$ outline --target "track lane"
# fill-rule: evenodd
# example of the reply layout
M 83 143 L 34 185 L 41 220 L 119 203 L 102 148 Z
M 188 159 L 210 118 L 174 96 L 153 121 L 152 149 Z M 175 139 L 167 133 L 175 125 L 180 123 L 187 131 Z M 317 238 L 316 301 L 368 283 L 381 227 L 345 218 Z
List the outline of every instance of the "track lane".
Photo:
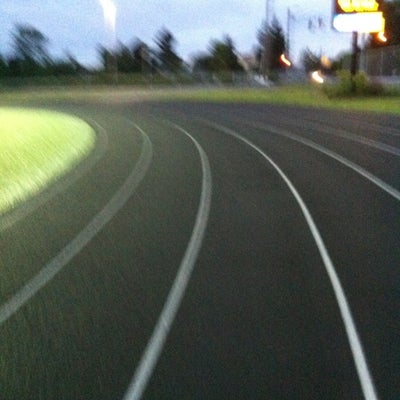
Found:
M 248 127 L 246 117 L 252 107 L 169 105 L 152 104 L 116 106 L 100 111 L 113 127 L 112 144 L 125 143 L 119 132 L 119 118 L 131 118 L 148 132 L 154 145 L 155 162 L 139 191 L 128 202 L 126 206 L 75 260 L 67 274 L 62 274 L 34 300 L 20 316 L 0 329 L 12 341 L 0 344 L 0 377 L 6 371 L 6 388 L 19 387 L 18 399 L 31 399 L 33 393 L 42 399 L 64 398 L 122 399 L 159 315 L 190 236 L 197 209 L 201 182 L 198 156 L 189 139 L 183 139 L 176 130 L 167 127 L 160 121 L 168 117 L 191 131 L 209 156 L 215 189 L 207 234 L 180 310 L 144 398 L 196 398 L 363 399 L 362 394 L 330 284 L 302 216 L 276 173 L 241 145 L 196 121 L 199 115 L 227 125 L 244 135 L 274 157 L 298 188 L 312 212 L 326 242 L 350 300 L 381 399 L 393 399 L 398 392 L 398 297 L 399 277 L 398 270 L 398 203 L 344 166 L 301 144 Z M 120 165 L 130 165 L 134 161 L 129 156 L 120 160 Z M 27 360 L 38 369 L 24 371 Z M 28 341 L 24 342 L 14 332 L 27 335 Z M 262 122 L 271 120 L 265 111 Z M 133 147 L 123 146 L 127 154 Z
M 309 228 L 319 252 L 332 286 L 346 331 L 349 343 L 365 399 L 370 400 L 376 400 L 377 396 L 375 387 L 365 355 L 361 341 L 357 330 L 347 298 L 331 258 L 318 228 L 307 206 L 298 191 L 288 177 L 276 163 L 262 149 L 246 138 L 235 131 L 220 125 L 210 123 L 214 128 L 232 136 L 243 142 L 264 157 L 267 162 L 271 164 L 284 181 L 295 198 L 301 210 Z
M 388 199 L 387 194 L 374 187 L 362 177 L 335 161 L 326 161 L 326 155 L 319 155 L 285 139 L 273 138 L 266 132 L 249 131 L 247 119 L 243 117 L 244 123 L 237 122 L 237 109 L 229 107 L 216 107 L 220 116 L 217 122 L 227 124 L 233 129 L 239 129 L 242 134 L 251 138 L 282 162 L 289 174 L 299 186 L 306 199 L 306 203 L 311 205 L 317 220 L 323 231 L 323 236 L 327 237 L 328 247 L 333 249 L 334 259 L 339 266 L 351 304 L 355 309 L 356 318 L 374 374 L 381 398 L 392 398 L 398 390 L 395 370 L 398 370 L 396 356 L 399 345 L 396 333 L 400 327 L 397 315 L 398 302 L 396 295 L 400 282 L 395 266 L 400 264 L 399 243 L 399 208 L 398 201 Z M 186 121 L 199 116 L 211 119 L 215 114 L 212 106 L 178 104 L 172 107 L 163 105 L 158 106 L 160 114 L 169 114 Z M 247 113 L 244 105 L 243 115 Z
M 189 132 L 177 125 L 172 124 L 173 127 L 190 138 L 198 150 L 202 166 L 202 189 L 199 206 L 193 231 L 188 245 L 174 281 L 156 325 L 142 357 L 129 387 L 124 397 L 125 400 L 137 400 L 141 399 L 146 388 L 165 345 L 167 338 L 180 307 L 187 287 L 194 269 L 204 238 L 208 222 L 211 204 L 212 190 L 212 177 L 210 165 L 206 154 L 203 149 L 197 141 Z
M 363 184 L 360 189 L 351 175 L 345 171 L 335 174 L 341 177 L 341 185 L 335 188 L 335 179 L 332 172 L 332 184 L 328 186 L 328 196 L 321 196 L 317 189 L 326 185 L 320 178 L 326 180 L 330 173 L 322 173 L 319 178 L 318 170 L 302 175 L 304 165 L 291 161 L 287 165 L 296 182 L 302 182 L 307 200 L 313 203 L 318 223 L 323 231 L 323 236 L 328 238 L 328 247 L 332 249 L 336 264 L 340 266 L 340 275 L 344 277 L 346 291 L 350 297 L 350 303 L 354 306 L 363 339 L 366 343 L 367 351 L 382 398 L 389 398 L 399 391 L 394 371 L 399 369 L 394 353 L 400 350 L 396 332 L 400 327 L 396 309 L 400 306 L 396 296 L 400 282 L 399 274 L 395 273 L 395 266 L 400 265 L 399 237 L 400 227 L 400 214 L 398 201 L 389 201 L 384 194 Z M 263 147 L 270 150 L 271 141 L 267 140 L 264 132 L 264 138 L 260 140 L 262 134 L 258 135 L 257 143 L 263 143 Z M 287 141 L 283 148 L 290 154 L 299 154 Z M 393 172 L 398 176 L 399 164 Z M 314 199 L 323 200 L 319 206 Z M 306 160 L 310 160 L 314 157 L 310 153 Z M 242 132 L 248 132 L 243 127 Z M 313 180 L 310 186 L 310 176 Z M 246 122 L 242 126 L 249 126 Z M 314 193 L 311 197 L 308 192 Z
M 337 125 L 341 126 L 345 123 L 351 126 L 353 114 L 328 112 L 289 107 L 285 108 L 270 106 L 254 106 L 248 107 L 240 105 L 232 105 L 228 107 L 221 105 L 206 105 L 197 105 L 199 115 L 222 122 L 226 122 L 229 126 L 236 127 L 230 122 L 243 123 L 251 129 L 255 128 L 268 131 L 268 127 L 279 131 L 286 130 L 295 134 L 311 140 L 324 147 L 348 159 L 400 191 L 400 180 L 398 172 L 400 168 L 400 160 L 396 154 L 400 148 L 400 139 L 394 140 L 390 143 L 390 153 L 377 148 L 380 144 L 384 147 L 386 143 L 379 143 L 380 137 L 384 132 L 384 127 L 379 131 L 370 128 L 360 131 L 360 126 L 356 124 L 353 131 L 348 127 L 342 130 L 350 135 L 360 136 L 360 140 L 365 143 L 358 143 L 340 136 L 327 133 L 324 126 L 332 130 L 337 130 Z M 190 105 L 180 104 L 180 111 L 187 109 L 190 113 Z M 377 142 L 375 148 L 368 145 L 370 141 Z M 168 110 L 175 111 L 167 106 Z M 315 122 L 309 124 L 309 120 Z
M 336 360 L 345 372 L 338 374 L 344 381 L 334 379 L 335 385 L 322 388 L 315 377 L 325 373 L 329 376 L 331 372 L 316 359 L 326 357 L 330 352 L 331 344 L 318 345 L 321 339 L 313 316 L 318 315 L 318 325 L 322 321 L 331 327 L 333 336 L 343 338 L 344 332 L 337 309 L 329 317 L 329 323 L 309 301 L 309 293 L 313 292 L 331 311 L 334 307 L 331 290 L 326 287 L 327 276 L 319 275 L 319 282 L 324 281 L 324 294 L 315 294 L 315 287 L 304 283 L 304 270 L 295 272 L 292 268 L 298 267 L 295 256 L 300 257 L 299 248 L 303 257 L 310 257 L 305 264 L 316 273 L 320 274 L 324 268 L 319 257 L 315 257 L 315 245 L 297 239 L 297 230 L 309 240 L 310 236 L 301 212 L 293 212 L 298 215 L 293 219 L 291 210 L 296 208 L 295 201 L 273 168 L 265 175 L 269 178 L 261 178 L 269 168 L 262 162 L 257 162 L 252 151 L 243 150 L 243 145 L 228 144 L 228 139 L 216 139 L 217 131 L 210 135 L 210 128 L 198 128 L 196 136 L 211 156 L 212 167 L 219 176 L 216 197 L 221 198 L 216 206 L 217 210 L 225 209 L 225 220 L 222 224 L 216 210 L 211 215 L 210 225 L 214 228 L 209 234 L 195 272 L 196 278 L 187 293 L 188 300 L 183 303 L 184 310 L 173 331 L 149 389 L 144 398 L 203 398 L 240 397 L 263 398 L 276 397 L 280 392 L 280 398 L 294 398 L 296 391 L 300 391 L 303 397 L 314 398 L 336 398 L 336 394 L 347 392 L 354 398 L 362 398 L 347 345 L 340 340 L 340 357 L 347 356 Z M 308 329 L 316 334 L 312 343 L 301 334 L 303 341 L 281 330 L 283 326 L 271 314 L 271 310 L 276 308 L 276 298 L 287 292 L 288 283 L 297 279 L 305 285 L 305 293 L 297 292 L 295 297 Z M 243 186 L 231 185 L 238 182 L 238 174 L 251 186 L 246 190 L 251 207 L 245 214 L 235 201 L 242 196 Z M 274 199 L 269 205 L 270 193 L 261 187 L 267 186 L 272 177 L 280 198 L 292 207 L 280 207 Z M 288 234 L 288 225 L 274 224 L 273 220 L 285 213 L 296 231 L 287 244 L 281 236 Z M 221 147 L 227 152 L 223 159 L 233 158 L 227 168 L 232 178 L 221 182 L 221 176 L 225 175 L 219 161 Z M 262 338 L 262 327 L 266 327 L 274 319 L 275 323 L 264 330 L 269 333 L 276 329 L 283 337 L 269 336 Z M 278 287 L 268 287 L 269 281 L 260 274 L 261 270 L 274 281 L 286 278 Z M 298 323 L 296 316 L 291 313 L 285 329 L 289 331 Z M 272 361 L 277 352 L 288 357 L 285 363 Z M 196 314 L 205 302 L 209 315 L 201 312 L 200 321 Z M 252 167 L 244 167 L 243 157 L 252 165 L 260 164 L 256 173 Z M 264 287 L 265 294 L 271 302 L 262 302 L 260 287 Z M 312 354 L 306 355 L 297 347 L 301 342 Z M 288 375 L 289 370 L 301 370 L 305 371 L 297 376 Z M 229 249 L 238 248 L 229 256 L 224 241 L 229 242 Z M 248 342 L 254 329 L 260 335 Z M 290 262 L 282 247 L 283 243 L 292 258 Z M 228 231 L 222 230 L 228 222 L 234 226 Z M 219 271 L 217 284 L 212 281 L 216 274 L 210 271 Z M 204 347 L 205 343 L 217 354 L 212 354 Z M 275 234 L 280 238 L 281 244 L 271 238 Z M 245 235 L 250 233 L 254 243 L 249 242 Z M 275 269 L 284 268 L 283 277 Z M 293 330 L 304 333 L 304 326 Z M 256 374 L 251 374 L 250 359 Z M 254 224 L 245 223 L 244 218 L 252 220 Z M 204 282 L 211 287 L 208 295 Z M 204 327 L 204 331 L 197 331 L 199 324 Z M 203 293 L 199 296 L 199 279 Z M 190 302 L 192 309 L 185 307 L 186 302 Z M 251 180 L 256 180 L 259 184 L 254 187 Z M 287 317 L 287 311 L 280 310 L 283 316 Z M 287 276 L 289 266 L 293 276 Z M 258 282 L 253 281 L 256 270 Z M 231 309 L 234 303 L 239 309 Z M 270 231 L 271 223 L 276 230 Z M 203 271 L 202 279 L 197 272 Z M 197 383 L 191 375 L 197 376 Z M 245 286 L 242 281 L 252 284 Z M 283 390 L 282 381 L 287 385 Z M 271 219 L 265 219 L 264 213 Z M 246 250 L 250 246 L 253 252 Z
M 368 180 L 400 202 L 400 191 L 370 172 L 366 169 L 344 157 L 338 153 L 328 149 L 327 147 L 321 145 L 314 141 L 294 133 L 293 130 L 282 129 L 271 125 L 261 125 L 252 123 L 247 125 L 262 131 L 266 133 L 270 133 L 282 136 L 288 138 L 311 148 L 335 160 L 344 165 Z M 372 165 L 368 165 L 369 170 Z

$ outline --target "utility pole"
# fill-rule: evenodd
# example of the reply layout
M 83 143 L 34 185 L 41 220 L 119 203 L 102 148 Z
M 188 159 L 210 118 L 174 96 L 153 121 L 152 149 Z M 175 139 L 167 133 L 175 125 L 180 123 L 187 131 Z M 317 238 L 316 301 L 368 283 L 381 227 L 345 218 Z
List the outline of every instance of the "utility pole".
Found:
M 272 18 L 274 6 L 274 0 L 266 0 L 266 23 L 268 27 L 270 26 L 270 22 Z
M 268 69 L 268 64 L 270 49 L 270 34 L 271 16 L 273 12 L 273 0 L 266 0 L 266 7 L 265 14 L 266 18 L 265 23 L 265 30 L 264 45 L 262 57 L 261 62 L 261 66 L 260 71 L 265 81 L 267 75 Z
M 291 12 L 290 8 L 287 8 L 287 28 L 286 33 L 287 37 L 286 42 L 286 54 L 288 59 L 290 59 L 290 47 L 291 25 L 291 21 L 295 21 L 295 17 L 293 13 Z

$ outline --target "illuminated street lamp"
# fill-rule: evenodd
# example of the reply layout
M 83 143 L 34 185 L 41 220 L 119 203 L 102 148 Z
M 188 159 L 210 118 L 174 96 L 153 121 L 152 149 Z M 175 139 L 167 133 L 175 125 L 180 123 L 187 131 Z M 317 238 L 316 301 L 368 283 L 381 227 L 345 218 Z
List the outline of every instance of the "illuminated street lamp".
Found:
M 317 70 L 312 72 L 311 77 L 313 81 L 319 84 L 323 84 L 325 80 L 324 79 L 322 75 L 320 70 Z
M 388 39 L 387 38 L 384 31 L 380 31 L 382 32 L 379 32 L 376 36 L 377 39 L 382 43 L 386 43 Z
M 109 32 L 111 40 L 110 47 L 110 53 L 111 57 L 110 64 L 111 68 L 114 72 L 116 82 L 118 79 L 118 69 L 116 55 L 115 53 L 117 49 L 116 23 L 117 9 L 115 4 L 110 0 L 99 0 L 101 6 L 103 10 L 105 26 Z
M 116 9 L 117 11 L 115 4 L 110 0 L 99 0 L 100 4 L 101 5 L 103 9 L 104 19 L 105 24 L 108 30 L 110 31 L 112 39 L 113 45 L 116 43 Z
M 279 59 L 280 59 L 281 64 L 286 67 L 291 67 L 292 65 L 291 61 L 288 59 L 284 53 L 282 53 Z

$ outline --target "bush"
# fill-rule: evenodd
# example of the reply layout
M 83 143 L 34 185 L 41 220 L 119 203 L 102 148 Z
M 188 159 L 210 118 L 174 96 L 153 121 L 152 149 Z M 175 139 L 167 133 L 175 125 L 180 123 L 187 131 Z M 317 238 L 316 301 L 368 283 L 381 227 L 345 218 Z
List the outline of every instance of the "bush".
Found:
M 366 74 L 362 72 L 357 73 L 355 76 L 352 76 L 349 71 L 338 71 L 338 81 L 333 84 L 328 84 L 324 87 L 324 91 L 328 96 L 330 98 L 340 97 L 363 96 L 377 96 L 385 94 L 385 91 L 382 85 L 379 84 L 370 80 Z

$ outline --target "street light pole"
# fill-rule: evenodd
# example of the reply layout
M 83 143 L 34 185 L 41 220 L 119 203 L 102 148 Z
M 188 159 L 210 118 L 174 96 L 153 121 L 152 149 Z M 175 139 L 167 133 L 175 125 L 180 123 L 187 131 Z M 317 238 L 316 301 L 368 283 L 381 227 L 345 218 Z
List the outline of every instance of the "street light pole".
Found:
M 262 55 L 260 71 L 265 81 L 268 71 L 268 64 L 270 49 L 270 22 L 273 6 L 273 0 L 266 0 L 266 5 L 265 14 L 266 12 L 264 39 Z
M 266 22 L 269 27 L 270 25 L 274 15 L 274 0 L 266 0 Z
M 287 9 L 287 30 L 286 49 L 286 54 L 289 59 L 290 59 L 290 46 L 291 42 L 290 38 L 291 34 L 291 23 L 292 19 L 294 22 L 295 20 L 294 14 L 291 11 L 289 7 Z

